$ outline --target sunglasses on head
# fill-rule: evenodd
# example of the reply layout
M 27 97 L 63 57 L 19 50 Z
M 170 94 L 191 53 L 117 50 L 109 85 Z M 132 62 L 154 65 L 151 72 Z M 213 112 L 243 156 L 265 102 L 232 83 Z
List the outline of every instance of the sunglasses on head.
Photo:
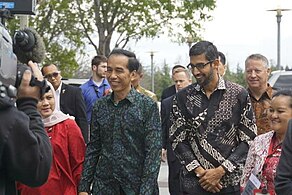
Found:
M 60 71 L 56 72 L 54 72 L 50 74 L 45 75 L 44 78 L 50 79 L 54 77 L 55 79 L 60 73 Z
M 198 69 L 202 69 L 207 65 L 214 62 L 214 60 L 210 60 L 212 61 L 209 61 L 205 63 L 201 63 L 193 64 L 191 63 L 187 65 L 188 70 L 189 69 L 192 69 L 197 68 Z

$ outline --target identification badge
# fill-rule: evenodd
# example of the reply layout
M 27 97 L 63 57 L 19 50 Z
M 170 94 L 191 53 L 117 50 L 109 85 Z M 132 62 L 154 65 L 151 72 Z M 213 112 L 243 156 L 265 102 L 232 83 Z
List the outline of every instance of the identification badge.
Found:
M 261 183 L 257 177 L 252 173 L 251 174 L 244 190 L 242 194 L 243 195 L 249 195 L 254 194 L 254 190 L 260 189 L 259 188 L 261 184 Z M 258 193 L 257 195 L 259 195 Z
M 274 195 L 274 193 L 270 190 L 266 190 L 266 194 L 265 192 L 264 194 L 262 189 L 255 189 L 253 193 L 253 195 Z

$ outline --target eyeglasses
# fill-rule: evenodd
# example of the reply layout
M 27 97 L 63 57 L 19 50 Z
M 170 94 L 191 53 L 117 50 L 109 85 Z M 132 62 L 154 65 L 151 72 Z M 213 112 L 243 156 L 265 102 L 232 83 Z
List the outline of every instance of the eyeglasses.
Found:
M 212 61 L 209 61 L 205 63 L 201 63 L 193 64 L 191 63 L 187 65 L 188 70 L 189 69 L 192 69 L 197 68 L 198 69 L 202 69 L 207 65 L 214 62 L 214 60 L 210 60 Z
M 50 79 L 54 77 L 55 79 L 60 73 L 60 71 L 56 72 L 54 72 L 50 74 L 45 75 L 44 78 Z

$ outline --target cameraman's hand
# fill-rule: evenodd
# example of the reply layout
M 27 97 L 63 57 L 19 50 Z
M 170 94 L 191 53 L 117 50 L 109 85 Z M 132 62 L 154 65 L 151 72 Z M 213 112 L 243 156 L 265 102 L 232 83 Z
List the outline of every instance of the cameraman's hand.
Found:
M 37 64 L 32 62 L 33 61 L 29 61 L 28 64 L 28 66 L 30 66 L 33 72 L 34 77 L 37 78 L 38 81 L 43 81 L 43 76 Z
M 39 100 L 40 98 L 40 88 L 36 86 L 33 87 L 29 85 L 31 78 L 31 71 L 27 70 L 23 73 L 23 75 L 20 86 L 19 87 L 17 91 L 17 98 L 23 98 L 28 97 L 33 98 Z M 34 77 L 38 79 L 36 80 L 43 81 L 43 77 L 41 72 L 36 63 L 34 63 L 31 61 L 29 61 L 28 64 L 31 68 L 34 74 Z
M 32 74 L 30 70 L 25 70 L 25 71 L 22 78 L 21 83 L 17 91 L 17 99 L 24 98 L 28 98 L 26 97 L 33 98 L 39 100 L 40 98 L 40 88 L 36 86 L 33 87 L 29 85 L 31 78 L 31 74 Z

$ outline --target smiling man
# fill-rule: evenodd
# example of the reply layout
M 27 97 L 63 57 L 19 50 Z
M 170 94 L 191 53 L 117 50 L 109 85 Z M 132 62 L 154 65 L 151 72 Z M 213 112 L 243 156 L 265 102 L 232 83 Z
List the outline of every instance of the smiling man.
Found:
M 245 61 L 245 79 L 248 86 L 248 90 L 251 100 L 256 119 L 257 131 L 258 135 L 265 133 L 271 130 L 268 117 L 268 109 L 269 111 L 272 95 L 275 91 L 272 88 L 268 83 L 268 78 L 270 74 L 270 69 L 268 61 L 266 57 L 260 54 L 251 54 Z
M 240 195 L 240 189 L 239 184 L 245 159 L 249 148 L 248 144 L 255 136 L 256 128 L 250 101 L 247 90 L 241 86 L 229 81 L 225 81 L 219 74 L 218 69 L 219 64 L 217 48 L 211 42 L 205 41 L 200 41 L 191 47 L 189 52 L 190 60 L 188 67 L 191 71 L 197 82 L 181 90 L 174 96 L 173 103 L 172 112 L 170 116 L 171 125 L 170 130 L 170 141 L 175 152 L 183 165 L 181 183 L 183 194 L 192 194 L 209 195 L 214 194 L 227 195 Z
M 149 97 L 141 94 L 131 87 L 131 83 L 139 66 L 139 62 L 136 58 L 135 54 L 126 50 L 118 49 L 114 49 L 108 58 L 107 77 L 113 92 L 109 95 L 97 100 L 93 108 L 91 124 L 91 139 L 87 147 L 86 155 L 81 180 L 79 187 L 79 195 L 85 195 L 89 194 L 98 195 L 104 195 L 145 194 L 158 195 L 158 185 L 157 180 L 160 164 L 160 150 L 162 146 L 161 135 L 161 124 L 157 104 Z

